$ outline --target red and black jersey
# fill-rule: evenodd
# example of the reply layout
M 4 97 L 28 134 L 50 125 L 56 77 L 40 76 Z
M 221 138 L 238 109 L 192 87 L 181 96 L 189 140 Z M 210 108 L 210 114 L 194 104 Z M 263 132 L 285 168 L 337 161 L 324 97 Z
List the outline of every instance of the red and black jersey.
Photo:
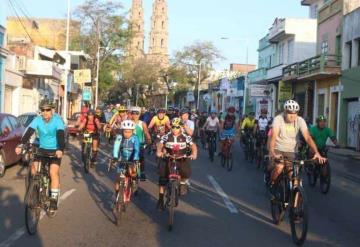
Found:
M 193 143 L 191 136 L 189 136 L 183 133 L 176 137 L 171 133 L 171 132 L 167 134 L 163 136 L 162 135 L 161 142 L 164 146 L 167 152 L 171 155 L 175 155 L 182 156 L 187 154 L 188 147 L 194 144 Z

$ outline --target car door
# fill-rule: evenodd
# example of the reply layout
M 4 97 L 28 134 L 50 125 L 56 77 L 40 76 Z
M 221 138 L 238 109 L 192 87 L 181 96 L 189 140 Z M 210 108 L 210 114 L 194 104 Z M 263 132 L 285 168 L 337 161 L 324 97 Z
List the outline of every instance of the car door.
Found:
M 13 130 L 13 128 L 7 115 L 4 115 L 2 119 L 1 118 L 0 129 L 1 131 L 0 136 L 0 140 L 2 147 L 2 153 L 4 156 L 4 160 L 7 165 L 12 164 L 16 162 L 17 156 L 15 153 L 16 141 L 16 136 Z
M 14 143 L 15 147 L 21 143 L 21 139 L 25 130 L 25 129 L 20 123 L 16 117 L 9 115 L 8 118 L 10 122 L 11 126 L 12 124 L 14 134 L 14 138 L 13 143 Z M 21 155 L 17 155 L 15 153 L 13 154 L 17 156 L 15 162 L 21 159 Z

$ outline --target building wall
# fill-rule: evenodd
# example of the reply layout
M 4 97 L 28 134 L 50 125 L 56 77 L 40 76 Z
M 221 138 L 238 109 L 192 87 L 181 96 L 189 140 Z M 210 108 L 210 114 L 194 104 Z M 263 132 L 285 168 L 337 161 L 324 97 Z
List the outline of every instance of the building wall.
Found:
M 23 18 L 21 22 L 15 17 L 8 17 L 6 22 L 8 43 L 18 42 L 23 40 L 29 42 L 31 41 L 21 25 L 24 25 L 32 40 L 33 44 L 56 50 L 65 50 L 66 36 L 66 19 L 33 19 L 33 22 L 30 22 L 27 18 Z M 77 36 L 80 32 L 80 22 L 75 21 L 71 21 L 70 32 L 70 39 Z
M 360 7 L 360 0 L 344 0 L 344 15 L 345 15 Z
M 233 71 L 243 73 L 247 73 L 251 71 L 256 69 L 256 65 L 248 64 L 230 64 L 230 71 Z
M 321 54 L 322 52 L 322 48 L 323 42 L 327 42 L 328 48 L 328 54 L 336 54 L 337 50 L 336 46 L 336 42 L 337 36 L 341 35 L 342 12 L 340 12 L 325 21 L 319 24 L 318 28 L 317 43 L 317 54 Z

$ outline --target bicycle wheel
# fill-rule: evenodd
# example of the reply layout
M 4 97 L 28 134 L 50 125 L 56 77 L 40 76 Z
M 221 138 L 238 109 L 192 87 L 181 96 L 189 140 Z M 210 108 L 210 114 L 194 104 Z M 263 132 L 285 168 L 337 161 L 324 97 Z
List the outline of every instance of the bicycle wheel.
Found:
M 257 149 L 255 157 L 256 167 L 258 170 L 261 166 L 262 162 L 262 154 L 261 150 L 262 149 L 258 150 Z
M 252 140 L 248 142 L 250 143 L 249 150 L 249 161 L 252 163 L 254 160 L 255 154 L 253 141 Z
M 227 159 L 226 163 L 227 167 L 227 170 L 230 172 L 232 170 L 233 166 L 233 160 L 232 153 L 230 153 L 228 158 Z
M 307 176 L 308 178 L 308 182 L 311 187 L 315 187 L 316 186 L 317 178 L 316 167 L 312 165 L 312 166 L 308 168 Z
M 172 231 L 174 222 L 174 216 L 176 204 L 177 189 L 177 187 L 175 183 L 177 182 L 172 181 L 170 185 L 170 199 L 168 207 L 169 211 L 168 227 L 168 231 Z
M 279 182 L 274 189 L 275 191 L 273 192 L 275 197 L 275 198 L 270 201 L 271 203 L 271 213 L 273 221 L 274 224 L 278 225 L 283 221 L 285 213 L 285 208 L 283 202 L 283 195 L 282 197 L 283 191 L 283 185 L 284 181 L 283 180 L 279 180 Z
M 320 189 L 323 194 L 327 194 L 329 191 L 331 183 L 331 170 L 330 165 L 327 161 L 326 165 L 321 168 L 322 169 L 325 169 L 326 166 L 327 171 L 327 175 L 325 176 L 324 177 L 323 172 L 321 169 L 320 177 Z
M 307 200 L 304 189 L 301 187 L 295 187 L 292 192 L 291 202 L 290 203 L 290 210 L 289 214 L 290 218 L 290 223 L 293 242 L 298 245 L 302 245 L 306 239 L 308 226 L 308 215 Z
M 38 181 L 32 180 L 27 191 L 25 201 L 25 221 L 27 232 L 31 235 L 32 235 L 36 234 L 39 221 L 41 212 L 40 198 L 39 191 L 39 185 Z
M 222 167 L 225 167 L 226 162 L 226 158 L 224 154 L 221 154 L 221 157 L 220 162 Z
M 209 151 L 208 149 L 210 161 L 213 162 L 214 160 L 214 144 L 212 140 L 211 140 L 209 144 Z
M 113 213 L 114 213 L 115 218 L 117 226 L 119 226 L 121 221 L 121 219 L 124 213 L 124 207 L 125 203 L 124 198 L 124 186 L 122 185 L 120 185 L 118 193 L 117 193 L 114 205 Z
M 84 166 L 85 170 L 85 173 L 89 173 L 91 162 L 91 148 L 92 148 L 90 144 L 87 144 L 86 149 L 86 155 L 85 168 Z

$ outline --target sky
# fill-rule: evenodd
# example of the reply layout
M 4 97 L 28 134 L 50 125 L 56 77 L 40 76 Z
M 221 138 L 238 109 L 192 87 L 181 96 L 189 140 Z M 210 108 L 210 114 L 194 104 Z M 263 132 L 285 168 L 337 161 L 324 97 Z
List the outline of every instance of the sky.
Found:
M 195 41 L 212 41 L 221 52 L 225 59 L 215 64 L 215 68 L 219 70 L 228 69 L 230 63 L 246 63 L 247 54 L 248 49 L 248 62 L 251 64 L 257 64 L 258 56 L 257 50 L 258 46 L 258 40 L 265 36 L 268 30 L 276 17 L 289 17 L 308 18 L 308 6 L 301 6 L 301 0 L 252 0 L 248 1 L 242 0 L 168 0 L 169 28 L 169 55 L 173 55 L 175 51 L 179 50 Z M 65 18 L 67 11 L 67 0 L 1 0 L 0 11 L 0 24 L 5 25 L 6 16 L 10 16 L 15 15 L 9 7 L 8 1 L 15 1 L 21 5 L 31 17 Z M 146 40 L 150 29 L 150 22 L 153 0 L 143 0 L 145 12 L 146 34 Z M 126 14 L 131 6 L 131 0 L 116 0 L 114 1 L 122 3 L 124 7 L 123 12 Z M 86 0 L 71 0 L 71 11 Z M 147 39 L 145 45 L 147 50 L 148 44 Z M 229 39 L 220 39 L 224 37 Z

